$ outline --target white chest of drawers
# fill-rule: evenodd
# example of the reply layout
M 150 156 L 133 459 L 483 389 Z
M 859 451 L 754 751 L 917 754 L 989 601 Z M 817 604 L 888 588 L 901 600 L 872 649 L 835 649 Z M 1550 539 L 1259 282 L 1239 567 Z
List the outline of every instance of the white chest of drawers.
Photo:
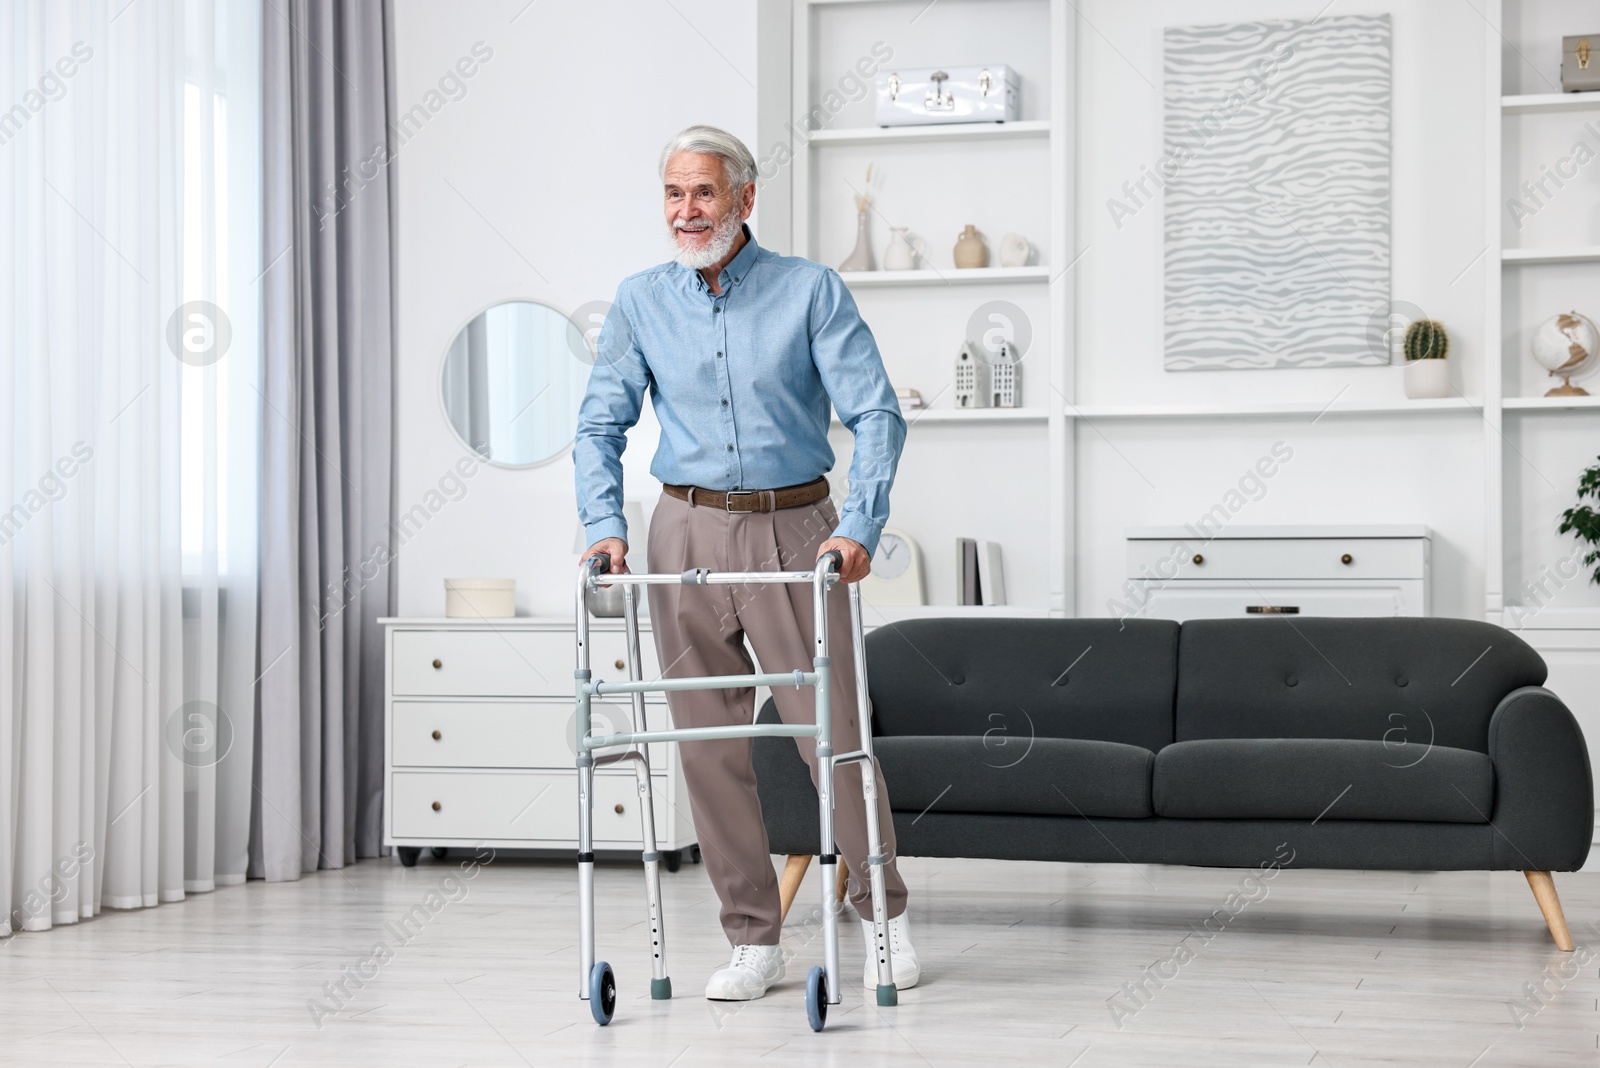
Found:
M 1418 525 L 1372 525 L 1364 526 L 1285 526 L 1227 527 L 1210 535 L 1190 527 L 1141 527 L 1127 530 L 1127 569 L 1120 596 L 1108 606 L 1110 614 L 1177 620 L 1259 616 L 1427 616 L 1430 612 L 1431 537 L 1427 527 Z
M 576 850 L 578 803 L 574 747 L 574 627 L 570 620 L 522 618 L 488 620 L 390 618 L 379 620 L 386 628 L 386 738 L 384 844 L 396 846 L 403 864 L 413 864 L 420 849 L 485 844 L 505 848 Z M 676 747 L 661 746 L 650 751 L 657 844 L 670 871 L 696 842 Z M 596 771 L 594 839 L 598 851 L 640 848 L 639 796 L 630 764 Z M 591 661 L 596 678 L 626 679 L 625 636 L 620 621 L 591 621 Z M 629 703 L 622 701 L 595 704 L 596 727 L 608 719 L 624 728 L 632 715 Z M 647 679 L 659 675 L 651 634 L 641 629 L 642 674 Z M 668 725 L 667 708 L 660 695 L 650 695 L 645 714 L 651 729 Z

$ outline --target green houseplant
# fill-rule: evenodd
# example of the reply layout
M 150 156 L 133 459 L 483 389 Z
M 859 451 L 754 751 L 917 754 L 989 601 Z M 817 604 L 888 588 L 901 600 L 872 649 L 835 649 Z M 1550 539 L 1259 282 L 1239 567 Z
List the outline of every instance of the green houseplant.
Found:
M 1600 462 L 1584 471 L 1579 480 L 1578 491 L 1579 504 L 1565 510 L 1557 532 L 1564 534 L 1570 533 L 1592 546 L 1600 546 L 1600 513 L 1582 501 L 1586 498 L 1600 501 Z M 1600 585 L 1600 548 L 1592 548 L 1584 557 L 1585 564 L 1596 567 L 1590 580 Z
M 1403 348 L 1405 358 L 1404 381 L 1406 396 L 1411 399 L 1445 398 L 1451 393 L 1447 359 L 1450 346 L 1448 335 L 1443 325 L 1437 321 L 1423 319 L 1410 322 L 1404 335 Z

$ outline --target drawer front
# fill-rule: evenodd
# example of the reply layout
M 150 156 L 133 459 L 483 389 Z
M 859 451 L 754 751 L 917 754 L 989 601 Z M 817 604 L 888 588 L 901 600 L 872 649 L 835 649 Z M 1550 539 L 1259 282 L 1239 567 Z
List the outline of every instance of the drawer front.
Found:
M 403 838 L 483 840 L 514 839 L 576 843 L 578 832 L 577 777 L 575 771 L 510 773 L 395 771 L 392 775 L 388 799 L 393 837 Z M 606 772 L 596 775 L 594 790 L 594 839 L 597 844 L 639 846 L 642 838 L 639 817 L 641 806 L 634 775 Z M 657 841 L 666 840 L 668 798 L 666 776 L 652 776 Z
M 392 759 L 395 766 L 573 769 L 576 756 L 574 739 L 576 713 L 571 699 L 517 702 L 419 701 L 395 700 L 392 709 Z M 595 730 L 604 734 L 631 729 L 631 706 L 627 701 L 596 701 L 590 709 Z M 646 704 L 647 729 L 667 729 L 670 725 L 666 705 Z M 653 769 L 665 770 L 670 748 L 663 743 L 649 746 Z
M 1149 618 L 1181 621 L 1211 618 L 1296 618 L 1308 616 L 1359 617 L 1416 616 L 1426 615 L 1421 581 L 1412 580 L 1382 582 L 1323 583 L 1315 585 L 1265 582 L 1173 582 L 1165 584 L 1136 583 L 1149 598 L 1139 615 Z M 1138 605 L 1130 600 L 1129 605 L 1137 611 Z
M 1423 538 L 1345 539 L 1273 539 L 1222 539 L 1182 543 L 1140 539 L 1128 541 L 1128 577 L 1136 579 L 1421 579 L 1426 577 L 1428 542 Z
M 395 631 L 392 636 L 392 689 L 396 696 L 473 696 L 500 697 L 571 696 L 574 688 L 575 638 L 571 631 L 479 630 Z M 614 667 L 625 660 L 625 635 L 619 631 L 591 632 L 591 668 L 596 678 L 617 680 L 627 678 L 627 670 Z M 641 635 L 642 676 L 650 680 L 659 675 L 652 637 L 647 633 Z

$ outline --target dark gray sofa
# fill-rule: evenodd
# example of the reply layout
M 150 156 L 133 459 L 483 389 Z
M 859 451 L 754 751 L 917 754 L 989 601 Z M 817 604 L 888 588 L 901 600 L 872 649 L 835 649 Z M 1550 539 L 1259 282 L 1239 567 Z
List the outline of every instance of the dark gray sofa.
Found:
M 1523 870 L 1528 876 L 1557 944 L 1572 948 L 1549 873 L 1579 869 L 1589 852 L 1594 820 L 1593 786 L 1585 742 L 1573 714 L 1543 685 L 1547 667 L 1536 652 L 1508 630 L 1469 620 L 1286 618 L 1194 621 L 946 618 L 897 623 L 876 629 L 866 640 L 876 748 L 890 794 L 900 855 L 1248 867 L 1276 861 L 1294 867 L 1435 870 Z M 757 739 L 755 757 L 763 813 L 774 853 L 812 854 L 818 838 L 815 788 L 790 738 Z M 760 719 L 777 719 L 769 700 Z

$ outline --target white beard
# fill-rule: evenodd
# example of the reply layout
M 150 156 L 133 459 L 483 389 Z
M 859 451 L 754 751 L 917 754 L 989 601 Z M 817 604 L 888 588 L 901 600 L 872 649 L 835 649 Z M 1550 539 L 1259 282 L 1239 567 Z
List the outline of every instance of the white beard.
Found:
M 678 229 L 675 224 L 669 224 L 669 236 L 673 243 L 675 251 L 674 260 L 685 267 L 696 270 L 707 268 L 719 262 L 728 252 L 742 230 L 743 221 L 738 210 L 730 210 L 716 226 L 708 243 L 700 249 L 685 249 L 678 242 Z

